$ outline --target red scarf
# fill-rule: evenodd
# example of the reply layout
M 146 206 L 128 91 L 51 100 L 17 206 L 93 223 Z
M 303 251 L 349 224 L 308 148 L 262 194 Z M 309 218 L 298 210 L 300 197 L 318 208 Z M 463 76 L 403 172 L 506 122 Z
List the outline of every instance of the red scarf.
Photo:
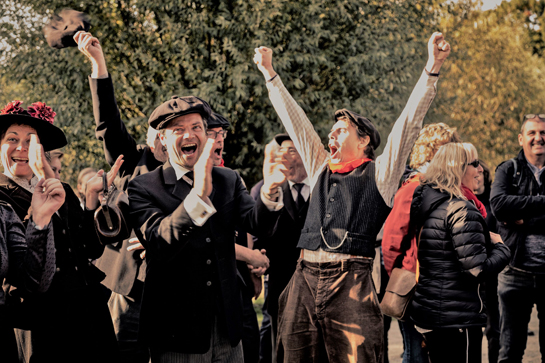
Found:
M 464 194 L 464 195 L 469 201 L 473 201 L 475 204 L 480 213 L 482 214 L 483 218 L 486 218 L 487 214 L 485 207 L 482 202 L 478 200 L 478 199 L 472 190 L 468 188 L 464 185 L 462 183 L 462 190 Z
M 334 164 L 330 161 L 329 162 L 329 167 L 332 173 L 342 173 L 340 174 L 348 173 L 352 171 L 356 168 L 367 162 L 372 160 L 368 158 L 364 158 L 362 159 L 357 159 L 347 162 L 342 162 Z
M 224 163 L 224 159 L 221 159 L 221 163 L 220 163 L 219 167 L 224 167 L 225 166 Z

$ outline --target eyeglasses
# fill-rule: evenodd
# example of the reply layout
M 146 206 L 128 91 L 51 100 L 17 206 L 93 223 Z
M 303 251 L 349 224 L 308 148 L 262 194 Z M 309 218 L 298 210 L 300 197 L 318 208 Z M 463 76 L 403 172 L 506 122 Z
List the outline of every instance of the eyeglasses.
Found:
M 218 135 L 222 135 L 224 139 L 225 139 L 228 133 L 228 131 L 226 130 L 217 131 L 211 130 L 207 130 L 206 133 L 209 138 L 216 139 Z
M 545 120 L 545 114 L 527 114 L 525 115 L 524 116 L 524 120 L 526 120 L 533 119 L 537 117 L 543 120 Z
M 473 162 L 467 164 L 469 167 L 470 165 L 473 166 L 474 168 L 478 168 L 480 164 L 478 160 L 476 160 L 472 161 Z

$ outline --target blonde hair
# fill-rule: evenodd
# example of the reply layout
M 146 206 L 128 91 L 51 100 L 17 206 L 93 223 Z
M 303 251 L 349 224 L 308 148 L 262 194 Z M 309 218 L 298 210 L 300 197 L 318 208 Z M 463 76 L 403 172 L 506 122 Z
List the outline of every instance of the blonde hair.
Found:
M 436 123 L 427 125 L 421 130 L 418 138 L 414 144 L 410 158 L 410 167 L 413 169 L 419 169 L 425 164 L 431 161 L 438 150 L 442 145 L 453 142 L 461 142 L 461 138 L 456 131 L 456 128 L 452 128 L 444 123 Z
M 421 179 L 421 185 L 429 185 L 434 188 L 439 190 L 444 193 L 448 193 L 451 197 L 455 197 L 466 200 L 462 190 L 462 179 L 467 168 L 467 163 L 475 159 L 470 160 L 470 156 L 469 148 L 460 143 L 449 143 L 440 147 L 430 163 L 429 167 Z
M 462 145 L 466 151 L 468 155 L 468 163 L 470 163 L 474 161 L 474 160 L 478 160 L 478 153 L 474 145 L 470 143 L 462 143 Z

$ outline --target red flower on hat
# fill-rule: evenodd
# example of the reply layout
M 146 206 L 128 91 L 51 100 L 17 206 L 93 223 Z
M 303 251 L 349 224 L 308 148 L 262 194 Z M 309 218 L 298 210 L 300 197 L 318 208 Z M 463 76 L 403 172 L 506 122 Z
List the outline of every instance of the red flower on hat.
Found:
M 39 118 L 53 124 L 55 115 L 57 114 L 48 106 L 47 107 L 45 103 L 39 102 L 34 102 L 31 107 L 30 105 L 28 108 L 28 112 L 32 117 Z
M 17 100 L 16 100 L 9 102 L 1 111 L 0 109 L 0 114 L 27 114 L 27 111 L 21 107 L 19 106 L 24 102 Z

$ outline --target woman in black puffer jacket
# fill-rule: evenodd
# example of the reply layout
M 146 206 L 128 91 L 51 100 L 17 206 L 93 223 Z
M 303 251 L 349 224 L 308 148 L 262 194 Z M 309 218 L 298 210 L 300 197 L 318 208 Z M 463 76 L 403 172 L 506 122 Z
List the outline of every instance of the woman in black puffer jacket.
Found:
M 423 333 L 430 356 L 431 362 L 481 362 L 481 352 L 482 328 L 486 323 L 483 291 L 481 283 L 486 275 L 499 273 L 508 263 L 510 254 L 509 250 L 501 241 L 499 235 L 490 233 L 483 217 L 484 208 L 471 191 L 478 188 L 478 174 L 481 169 L 475 148 L 469 144 L 450 143 L 441 147 L 430 164 L 420 186 L 414 192 L 411 210 L 411 222 L 417 229 L 421 229 L 418 251 L 419 273 L 418 285 L 412 303 L 411 317 L 417 328 Z

